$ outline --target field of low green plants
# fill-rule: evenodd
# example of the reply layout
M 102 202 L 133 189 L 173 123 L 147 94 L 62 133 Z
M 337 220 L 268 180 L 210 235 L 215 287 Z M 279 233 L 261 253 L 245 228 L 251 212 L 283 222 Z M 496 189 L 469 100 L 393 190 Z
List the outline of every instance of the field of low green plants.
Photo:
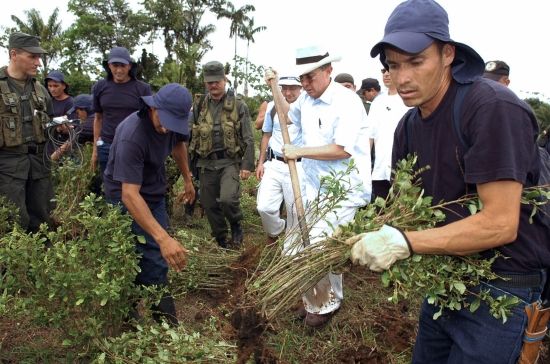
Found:
M 54 169 L 57 195 L 54 215 L 55 225 L 31 234 L 24 231 L 15 223 L 17 211 L 3 199 L 0 206 L 0 363 L 294 363 L 409 363 L 414 340 L 420 295 L 407 295 L 407 265 L 400 265 L 383 276 L 350 264 L 345 258 L 334 268 L 343 273 L 345 297 L 341 308 L 328 325 L 318 330 L 311 329 L 295 318 L 294 311 L 299 305 L 298 295 L 269 318 L 261 313 L 259 302 L 270 302 L 257 294 L 258 284 L 276 287 L 282 282 L 261 280 L 262 274 L 275 271 L 270 262 L 279 261 L 280 249 L 266 247 L 260 219 L 255 208 L 257 180 L 253 177 L 244 182 L 241 203 L 244 213 L 245 240 L 243 246 L 226 250 L 219 248 L 210 236 L 208 224 L 199 204 L 191 217 L 187 216 L 175 197 L 183 187 L 171 163 L 168 167 L 173 184 L 168 198 L 172 223 L 171 233 L 190 251 L 187 268 L 181 273 L 170 272 L 170 290 L 174 293 L 180 326 L 174 327 L 153 321 L 149 308 L 164 294 L 161 289 L 139 287 L 133 283 L 138 267 L 134 244 L 140 240 L 130 232 L 130 218 L 89 191 L 92 175 L 86 162 L 80 164 L 66 160 Z M 405 177 L 401 194 L 401 205 L 393 204 L 393 208 L 407 209 L 406 205 L 417 206 L 421 218 L 430 220 L 429 200 L 411 195 L 420 192 L 408 185 Z M 358 216 L 365 221 L 375 221 L 387 202 L 379 201 L 369 209 L 362 210 Z M 438 290 L 461 291 L 459 273 L 451 278 L 457 281 L 451 287 L 439 286 Z M 141 317 L 137 320 L 128 320 L 129 309 L 136 303 Z M 344 234 L 360 227 L 348 226 Z M 434 287 L 434 299 L 440 299 Z

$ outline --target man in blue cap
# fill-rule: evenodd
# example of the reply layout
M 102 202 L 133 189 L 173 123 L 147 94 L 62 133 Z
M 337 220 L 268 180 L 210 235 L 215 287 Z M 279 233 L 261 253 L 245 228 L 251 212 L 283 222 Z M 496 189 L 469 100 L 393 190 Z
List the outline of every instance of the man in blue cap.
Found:
M 109 156 L 111 144 L 117 127 L 126 117 L 140 108 L 140 96 L 150 96 L 152 92 L 150 85 L 137 79 L 137 65 L 132 59 L 128 50 L 123 47 L 113 47 L 110 51 L 107 60 L 102 63 L 107 74 L 106 78 L 99 81 L 92 87 L 93 107 L 95 111 L 94 128 L 94 142 L 92 156 L 92 164 L 94 168 L 98 162 L 102 179 Z
M 371 57 L 379 55 L 405 104 L 414 108 L 404 116 L 395 132 L 392 162 L 405 158 L 408 153 L 417 153 L 419 167 L 431 166 L 420 175 L 426 195 L 432 196 L 434 201 L 452 201 L 469 193 L 477 193 L 484 208 L 472 216 L 464 206 L 454 205 L 443 223 L 436 228 L 419 231 L 401 231 L 385 224 L 379 231 L 362 234 L 350 239 L 349 243 L 355 242 L 351 254 L 352 262 L 364 265 L 375 271 L 387 270 L 397 259 L 405 259 L 414 254 L 439 254 L 460 256 L 478 253 L 487 258 L 498 252 L 503 256 L 496 259 L 491 269 L 503 279 L 493 280 L 468 289 L 474 292 L 481 290 L 489 292 L 493 297 L 505 295 L 518 297 L 521 302 L 505 322 L 492 316 L 485 302 L 473 313 L 467 308 L 446 311 L 435 321 L 432 316 L 440 309 L 424 301 L 422 306 L 412 363 L 516 363 L 521 351 L 523 334 L 527 320 L 523 306 L 539 299 L 550 262 L 550 237 L 539 213 L 529 222 L 531 207 L 521 203 L 523 188 L 538 185 L 539 161 L 536 144 L 537 122 L 530 108 L 507 88 L 483 78 L 484 61 L 473 49 L 450 39 L 447 12 L 433 0 L 409 0 L 398 5 L 388 19 L 383 39 L 372 48 Z M 457 120 L 453 121 L 454 102 L 462 102 Z
M 142 96 L 142 108 L 128 116 L 118 127 L 112 144 L 111 151 L 104 177 L 104 187 L 107 200 L 113 203 L 122 203 L 133 219 L 132 230 L 136 235 L 145 237 L 146 244 L 136 243 L 136 249 L 141 254 L 140 265 L 141 270 L 136 279 L 136 284 L 165 286 L 167 282 L 168 267 L 178 271 L 184 268 L 188 251 L 176 240 L 168 234 L 168 218 L 165 202 L 167 183 L 164 163 L 169 155 L 173 156 L 182 173 L 185 183 L 185 196 L 190 201 L 194 201 L 195 193 L 188 165 L 186 142 L 189 136 L 188 119 L 191 106 L 191 96 L 188 90 L 178 84 L 168 84 L 163 87 L 153 96 Z M 162 298 L 159 304 L 153 308 L 155 319 L 165 318 L 173 325 L 177 324 L 176 312 L 172 296 L 168 295 Z
M 51 70 L 48 74 L 44 81 L 44 85 L 48 90 L 52 98 L 53 105 L 54 109 L 54 117 L 60 116 L 69 115 L 69 111 L 73 105 L 73 98 L 68 94 L 69 86 L 65 81 L 64 74 L 57 70 Z M 68 117 L 72 120 L 72 115 Z
M 79 128 L 78 141 L 81 145 L 87 142 L 93 142 L 93 124 L 95 116 L 95 113 L 92 106 L 92 96 L 89 94 L 80 94 L 74 98 L 74 105 L 68 112 L 69 115 L 74 113 L 80 121 Z

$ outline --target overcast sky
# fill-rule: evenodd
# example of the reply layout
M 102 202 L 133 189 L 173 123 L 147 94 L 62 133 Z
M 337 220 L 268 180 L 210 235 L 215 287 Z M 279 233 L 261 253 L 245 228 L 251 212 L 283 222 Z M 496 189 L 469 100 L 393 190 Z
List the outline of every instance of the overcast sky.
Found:
M 250 60 L 257 65 L 271 66 L 280 71 L 290 68 L 294 61 L 296 48 L 314 45 L 325 47 L 331 54 L 342 55 L 342 61 L 334 64 L 334 75 L 343 72 L 352 74 L 358 87 L 364 77 L 381 78 L 379 61 L 371 58 L 369 54 L 371 47 L 382 38 L 386 21 L 391 12 L 402 0 L 341 0 L 337 1 L 319 0 L 269 0 L 251 1 L 233 0 L 234 4 L 238 7 L 245 3 L 252 3 L 256 8 L 254 15 L 256 26 L 265 25 L 267 30 L 256 35 L 249 54 Z M 439 2 L 449 13 L 451 38 L 455 41 L 465 43 L 474 48 L 486 61 L 500 59 L 508 63 L 511 69 L 511 88 L 523 98 L 526 92 L 540 92 L 550 99 L 550 78 L 546 69 L 550 61 L 548 4 L 543 0 L 525 0 L 521 1 L 499 0 L 440 0 Z M 55 7 L 59 7 L 64 29 L 69 26 L 72 18 L 66 9 L 67 0 L 20 0 L 8 2 L 0 14 L 0 25 L 13 26 L 10 15 L 23 16 L 23 11 L 35 8 L 39 10 L 43 18 L 47 18 Z M 223 62 L 231 62 L 233 56 L 234 40 L 229 38 L 229 21 L 216 21 L 217 32 L 211 38 L 214 49 L 205 56 L 204 61 L 217 60 Z M 238 53 L 244 57 L 246 53 L 246 42 L 238 40 Z M 159 43 L 146 47 L 150 52 L 161 53 L 163 46 Z M 4 49 L 1 58 L 7 60 Z M 130 0 L 137 4 L 139 0 Z

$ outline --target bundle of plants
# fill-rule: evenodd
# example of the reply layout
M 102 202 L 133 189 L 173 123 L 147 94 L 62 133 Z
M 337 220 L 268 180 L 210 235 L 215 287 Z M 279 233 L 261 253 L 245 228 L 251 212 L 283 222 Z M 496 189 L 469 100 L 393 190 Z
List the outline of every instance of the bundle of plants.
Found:
M 172 273 L 171 278 L 171 286 L 173 286 L 176 293 L 182 294 L 191 290 L 198 290 L 217 291 L 226 287 L 233 281 L 233 273 L 232 266 L 239 258 L 242 252 L 235 250 L 221 248 L 217 243 L 195 235 L 184 229 L 176 231 L 176 237 L 185 247 L 189 251 L 187 263 L 185 269 L 179 273 Z
M 90 185 L 94 176 L 95 172 L 91 167 L 92 146 L 87 144 L 79 149 L 81 157 L 77 158 L 72 155 L 65 156 L 56 162 L 52 161 L 52 171 L 55 188 L 55 207 L 52 213 L 52 217 L 56 225 L 63 223 L 69 223 L 70 217 L 78 213 L 79 208 L 79 204 L 83 201 L 84 197 L 90 193 Z
M 448 208 L 453 204 L 461 204 L 468 207 L 471 213 L 477 212 L 481 207 L 476 195 L 469 195 L 454 201 L 433 203 L 431 196 L 425 196 L 421 187 L 419 175 L 423 170 L 415 171 L 416 157 L 412 156 L 399 162 L 394 173 L 394 180 L 386 200 L 378 198 L 356 214 L 354 221 L 338 228 L 332 237 L 328 237 L 316 244 L 302 247 L 299 240 L 293 248 L 295 254 L 277 254 L 266 266 L 265 270 L 260 271 L 246 283 L 250 300 L 257 302 L 263 314 L 270 318 L 274 317 L 288 309 L 302 294 L 312 287 L 329 272 L 337 273 L 343 271 L 349 264 L 351 245 L 345 242 L 350 237 L 365 232 L 377 230 L 386 224 L 408 231 L 431 228 L 445 219 L 445 212 L 455 213 Z M 426 297 L 430 303 L 440 308 L 435 318 L 439 317 L 444 309 L 457 310 L 466 307 L 475 312 L 483 300 L 488 304 L 493 315 L 505 321 L 511 307 L 517 303 L 517 299 L 501 297 L 494 299 L 485 291 L 475 292 L 469 290 L 481 282 L 498 278 L 491 270 L 491 265 L 498 255 L 490 259 L 483 259 L 478 255 L 462 256 L 414 255 L 408 259 L 399 261 L 381 275 L 382 285 L 393 288 L 393 294 L 388 300 L 395 302 L 415 296 Z M 533 202 L 533 196 L 527 197 L 533 191 L 527 191 L 524 195 L 525 201 L 534 205 L 541 204 L 540 200 Z M 332 196 L 336 201 L 332 204 L 337 205 L 346 195 Z

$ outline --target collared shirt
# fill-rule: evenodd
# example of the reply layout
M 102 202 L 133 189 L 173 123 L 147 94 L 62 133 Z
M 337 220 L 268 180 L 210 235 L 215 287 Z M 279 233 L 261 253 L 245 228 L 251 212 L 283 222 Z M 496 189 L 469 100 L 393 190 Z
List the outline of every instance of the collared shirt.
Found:
M 374 140 L 375 150 L 375 160 L 372 175 L 372 179 L 378 181 L 385 180 L 389 181 L 391 177 L 392 151 L 394 136 L 394 132 L 397 125 L 409 108 L 403 102 L 401 97 L 397 94 L 392 95 L 386 94 L 382 94 L 377 96 L 373 102 L 367 119 L 368 123 L 369 137 Z
M 269 140 L 269 146 L 277 156 L 283 156 L 282 148 L 285 143 L 284 143 L 279 119 L 278 114 L 275 114 L 274 118 L 271 117 L 271 112 L 274 107 L 274 101 L 269 102 L 267 107 L 263 126 L 262 131 L 266 133 L 271 133 L 271 137 Z M 289 124 L 288 129 L 290 144 L 297 146 L 302 146 L 302 138 L 300 130 L 295 124 Z
M 342 206 L 363 206 L 370 200 L 371 188 L 370 165 L 371 165 L 369 144 L 367 132 L 367 115 L 361 101 L 358 96 L 339 84 L 331 82 L 322 95 L 317 99 L 310 97 L 304 90 L 296 101 L 290 105 L 289 116 L 296 126 L 302 128 L 302 141 L 304 146 L 311 147 L 335 144 L 342 146 L 351 157 L 346 159 L 332 160 L 327 161 L 304 158 L 302 164 L 308 183 L 312 184 L 319 190 L 322 177 L 329 176 L 334 172 L 344 172 L 347 168 L 347 163 L 353 158 L 357 168 L 352 170 L 348 178 L 344 178 L 341 182 L 347 185 L 350 189 L 346 201 L 343 201 Z

